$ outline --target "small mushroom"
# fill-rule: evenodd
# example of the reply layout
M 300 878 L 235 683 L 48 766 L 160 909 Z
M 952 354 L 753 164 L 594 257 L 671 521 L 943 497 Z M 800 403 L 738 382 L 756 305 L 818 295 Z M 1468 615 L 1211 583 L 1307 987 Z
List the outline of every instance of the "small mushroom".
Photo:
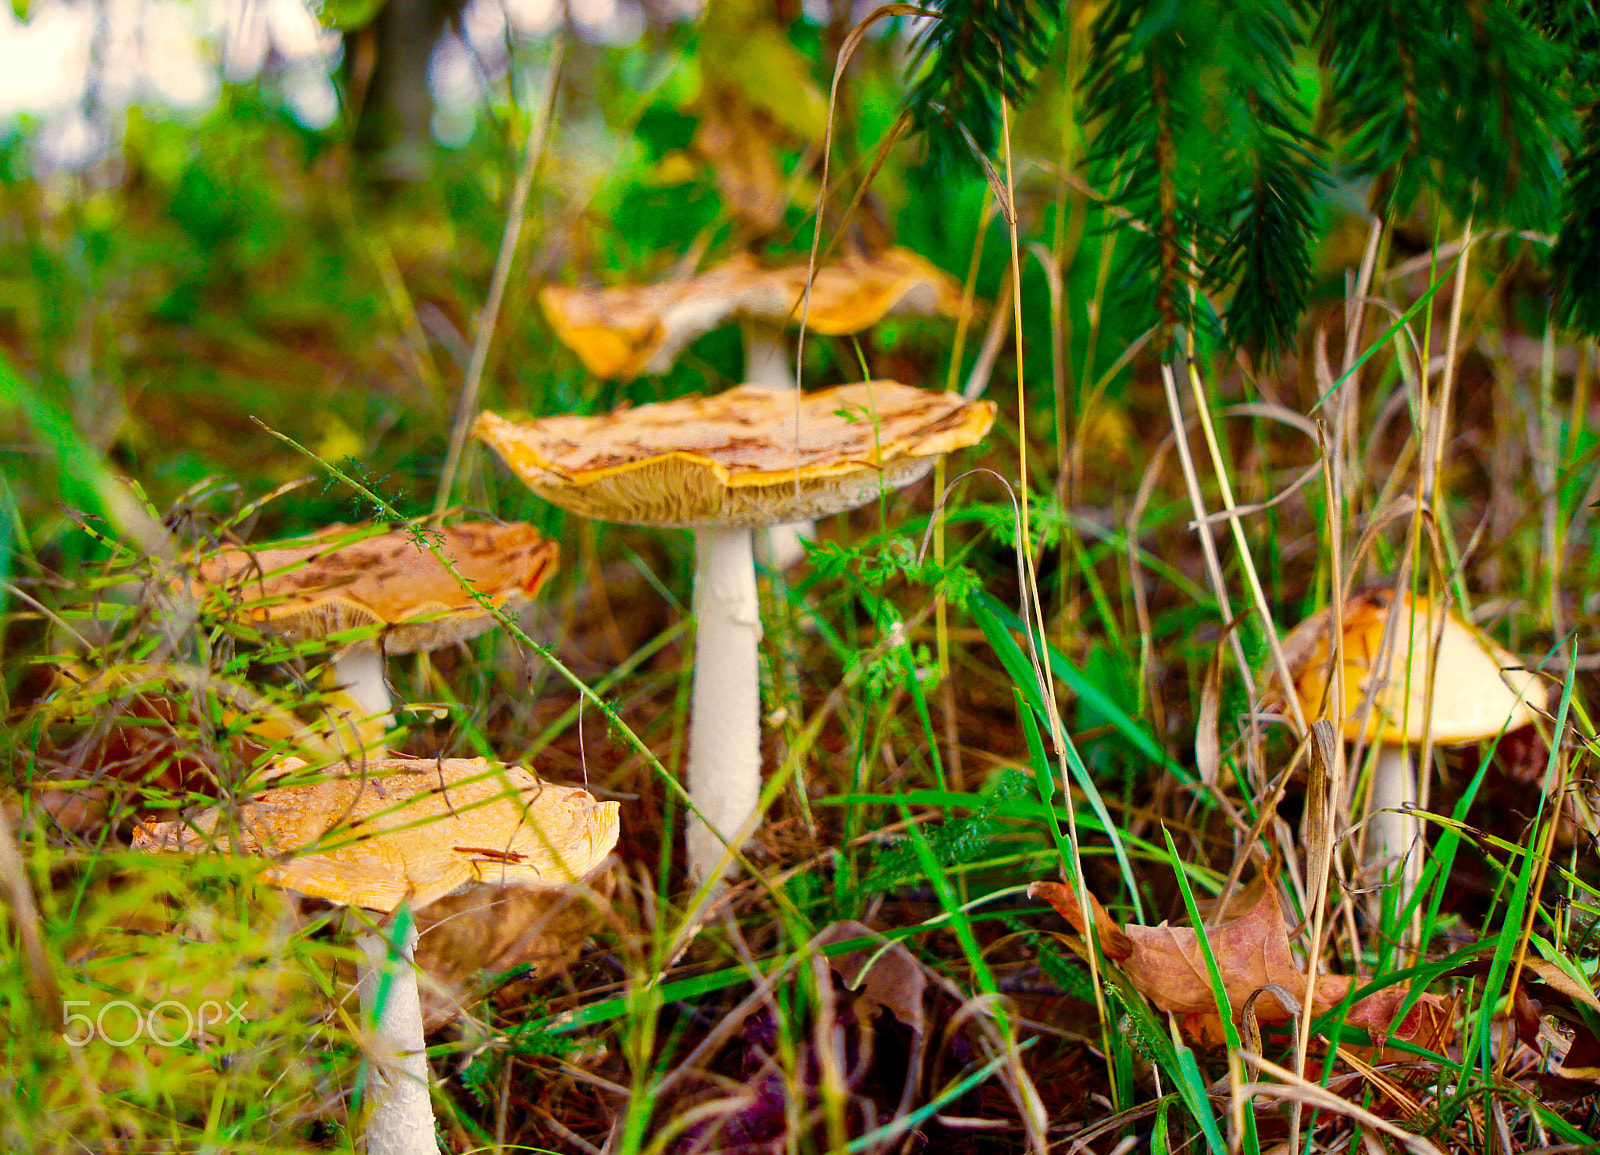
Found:
M 211 807 L 187 821 L 160 823 L 141 828 L 132 845 L 139 850 L 197 852 L 213 849 L 271 859 L 262 876 L 271 885 L 339 905 L 389 913 L 404 905 L 415 911 L 449 896 L 487 887 L 517 891 L 567 886 L 593 873 L 615 845 L 619 830 L 619 803 L 598 801 L 584 790 L 541 782 L 526 770 L 473 758 L 435 761 L 388 759 L 368 762 L 366 776 L 347 766 L 348 776 L 266 791 L 234 810 Z M 407 935 L 393 943 L 381 931 L 362 932 L 356 939 L 366 961 L 360 968 L 357 987 L 366 1021 L 373 1022 L 378 1060 L 367 1088 L 371 1110 L 364 1137 L 369 1155 L 438 1155 L 428 1091 L 422 1012 L 413 959 L 417 936 L 414 920 Z M 380 1007 L 377 998 L 387 976 L 387 995 Z
M 743 253 L 697 276 L 657 285 L 597 290 L 546 286 L 539 298 L 559 337 L 579 354 L 591 371 L 603 377 L 632 378 L 642 372 L 664 372 L 682 349 L 701 334 L 733 318 L 742 323 L 745 352 L 744 382 L 778 390 L 799 389 L 793 370 L 794 354 L 783 333 L 801 326 L 827 337 L 863 332 L 889 315 L 959 315 L 962 304 L 961 288 L 951 276 L 909 250 L 896 247 L 869 254 L 854 251 L 818 267 L 807 299 L 808 260 L 770 267 Z M 767 561 L 780 570 L 804 558 L 803 541 L 814 539 L 814 524 L 808 520 L 766 530 Z
M 375 635 L 346 645 L 334 656 L 334 673 L 366 717 L 376 718 L 383 728 L 392 727 L 391 699 L 384 675 L 384 655 L 436 649 L 476 637 L 494 626 L 495 618 L 412 533 L 400 531 L 372 534 L 368 529 L 334 526 L 303 542 L 227 550 L 200 561 L 191 587 L 198 595 L 220 590 L 238 611 L 266 628 L 292 638 L 320 638 L 368 626 Z M 460 523 L 439 529 L 439 548 L 481 595 L 502 611 L 513 614 L 528 602 L 554 571 L 559 549 L 529 524 Z
M 796 398 L 747 384 L 708 398 L 691 397 L 589 417 L 559 416 L 518 424 L 486 411 L 475 423 L 474 435 L 487 442 L 534 492 L 562 508 L 603 521 L 694 529 L 696 653 L 689 742 L 688 791 L 695 810 L 686 830 L 689 872 L 697 880 L 721 874 L 724 842 L 734 844 L 756 810 L 760 792 L 759 621 L 752 544 L 752 529 L 849 510 L 925 476 L 942 453 L 975 444 L 994 422 L 994 404 L 877 380 L 799 395 L 798 438 L 795 417 Z
M 1535 673 L 1458 617 L 1425 599 L 1384 589 L 1357 594 L 1345 605 L 1343 615 L 1343 702 L 1332 701 L 1331 609 L 1322 611 L 1295 628 L 1283 642 L 1297 693 L 1309 719 L 1325 708 L 1349 742 L 1365 741 L 1374 744 L 1367 863 L 1402 860 L 1399 904 L 1407 902 L 1420 874 L 1420 858 L 1409 853 L 1421 830 L 1417 819 L 1406 811 L 1419 799 L 1419 779 L 1409 751 L 1429 739 L 1441 746 L 1472 744 L 1531 723 L 1548 705 L 1547 689 Z

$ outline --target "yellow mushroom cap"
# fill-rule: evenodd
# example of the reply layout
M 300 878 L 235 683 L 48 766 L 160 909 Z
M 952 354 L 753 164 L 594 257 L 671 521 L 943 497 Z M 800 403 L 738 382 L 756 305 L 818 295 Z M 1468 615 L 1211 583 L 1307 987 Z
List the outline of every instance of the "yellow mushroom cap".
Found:
M 952 276 L 911 251 L 898 247 L 870 254 L 851 252 L 818 267 L 808 302 L 804 298 L 809 262 L 802 261 L 767 270 L 746 257 L 721 267 L 736 275 L 746 268 L 749 286 L 736 312 L 740 316 L 798 329 L 804 309 L 806 326 L 819 334 L 832 336 L 860 332 L 893 315 L 958 315 L 962 304 L 961 288 Z
M 1344 609 L 1343 663 L 1344 697 L 1342 712 L 1333 704 L 1329 714 L 1343 714 L 1345 738 L 1357 740 L 1366 698 L 1372 697 L 1371 714 L 1365 729 L 1366 741 L 1393 744 L 1422 742 L 1430 729 L 1434 743 L 1461 744 L 1479 741 L 1532 722 L 1549 702 L 1545 684 L 1519 661 L 1452 613 L 1442 613 L 1428 599 L 1401 593 L 1397 604 L 1392 590 L 1378 590 L 1354 596 Z M 1320 709 L 1331 678 L 1330 652 L 1331 612 L 1326 610 L 1301 623 L 1283 642 L 1300 700 L 1308 713 Z M 1385 622 L 1398 614 L 1387 662 L 1380 663 Z M 1433 672 L 1432 711 L 1428 711 L 1429 654 L 1436 635 L 1438 657 Z
M 957 394 L 923 390 L 890 381 L 869 381 L 802 394 L 743 385 L 711 397 L 688 397 L 589 417 L 557 416 L 518 424 L 486 411 L 475 422 L 474 435 L 490 444 L 533 492 L 561 507 L 598 520 L 656 526 L 752 528 L 829 515 L 874 501 L 882 488 L 908 485 L 929 471 L 940 454 L 977 443 L 991 427 L 996 410 L 992 401 L 968 402 Z
M 141 827 L 132 844 L 136 850 L 197 852 L 212 848 L 278 859 L 263 875 L 271 885 L 343 905 L 389 912 L 406 899 L 417 909 L 475 885 L 537 888 L 568 885 L 593 871 L 618 842 L 619 804 L 599 801 L 582 789 L 541 782 L 525 769 L 477 759 L 383 759 L 367 762 L 365 776 L 346 766 L 348 776 L 266 791 L 238 808 L 236 829 L 228 811 L 210 807 L 192 819 Z
M 803 304 L 809 261 L 770 267 L 743 253 L 696 276 L 650 285 L 599 289 L 549 286 L 540 291 L 539 299 L 560 340 L 576 351 L 590 371 L 602 377 L 632 378 L 644 372 L 664 372 L 679 352 L 702 333 L 733 319 L 755 320 L 779 327 L 799 328 L 803 309 L 807 328 L 824 336 L 861 332 L 891 315 L 959 315 L 962 305 L 961 287 L 950 275 L 909 250 L 898 247 L 870 254 L 852 252 L 818 267 L 808 303 Z
M 493 626 L 494 618 L 425 547 L 409 533 L 397 531 L 354 539 L 361 527 L 334 526 L 302 544 L 226 550 L 199 563 L 192 588 L 198 596 L 220 587 L 244 615 L 289 636 L 316 637 L 365 626 L 385 626 L 384 649 L 391 654 L 438 648 L 477 636 Z M 559 547 L 528 524 L 463 523 L 438 529 L 440 548 L 465 578 L 500 609 L 512 613 L 530 600 L 555 569 Z
M 724 322 L 728 316 L 720 301 L 710 302 L 704 311 L 682 311 L 691 281 L 683 280 L 650 285 L 591 288 L 548 285 L 537 296 L 559 340 L 577 353 L 589 372 L 603 378 L 632 379 L 645 372 L 665 372 L 678 352 L 695 338 Z

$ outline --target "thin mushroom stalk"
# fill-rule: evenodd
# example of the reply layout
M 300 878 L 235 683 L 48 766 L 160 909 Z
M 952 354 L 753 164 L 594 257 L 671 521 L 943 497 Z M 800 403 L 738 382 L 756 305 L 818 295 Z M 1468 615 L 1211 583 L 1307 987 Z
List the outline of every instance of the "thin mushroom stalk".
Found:
M 1370 814 L 1366 844 L 1367 862 L 1382 864 L 1386 878 L 1401 883 L 1396 910 L 1409 901 L 1420 880 L 1422 857 L 1415 847 L 1422 831 L 1420 822 L 1409 809 L 1420 801 L 1417 768 L 1407 748 L 1400 745 L 1380 744 L 1374 754 L 1370 792 Z
M 362 711 L 362 721 L 371 720 L 372 724 L 385 732 L 396 724 L 392 712 L 392 700 L 385 677 L 385 660 L 380 641 L 373 639 L 349 645 L 336 654 L 332 664 L 335 679 Z
M 697 814 L 690 814 L 686 835 L 689 876 L 697 881 L 710 877 L 724 858 L 724 841 L 736 845 L 736 837 L 757 809 L 761 786 L 759 645 L 761 629 L 754 568 L 752 531 L 745 529 L 702 529 L 695 532 L 696 566 L 694 585 L 696 636 L 688 767 L 688 791 Z
M 402 918 L 407 928 L 399 939 L 392 941 L 380 932 L 363 932 L 356 941 L 365 958 L 356 983 L 364 1023 L 372 1032 L 373 1039 L 364 1091 L 369 1109 L 363 1138 L 367 1155 L 439 1155 L 430 1100 L 422 1011 L 414 961 L 417 928 L 408 911 Z
M 794 354 L 780 328 L 756 321 L 747 321 L 742 324 L 746 383 L 775 391 L 798 391 L 801 387 L 793 372 Z M 764 532 L 761 544 L 765 562 L 776 570 L 786 570 L 806 557 L 805 543 L 816 541 L 816 523 L 812 519 L 768 527 Z
M 777 391 L 800 389 L 792 368 L 795 356 L 781 330 L 774 326 L 754 321 L 747 321 L 742 326 L 744 354 L 744 375 L 746 383 Z
M 529 602 L 554 570 L 560 547 L 526 523 L 499 524 L 466 522 L 439 528 L 426 541 L 403 530 L 374 534 L 369 528 L 336 526 L 293 542 L 224 550 L 199 560 L 186 588 L 197 596 L 214 599 L 228 613 L 257 623 L 264 631 L 295 639 L 325 638 L 359 630 L 364 640 L 344 646 L 333 655 L 330 674 L 343 689 L 341 707 L 359 715 L 358 746 L 368 754 L 381 753 L 383 734 L 394 725 L 391 696 L 385 678 L 385 656 L 453 646 L 495 627 L 498 619 L 479 598 L 505 613 L 513 613 Z

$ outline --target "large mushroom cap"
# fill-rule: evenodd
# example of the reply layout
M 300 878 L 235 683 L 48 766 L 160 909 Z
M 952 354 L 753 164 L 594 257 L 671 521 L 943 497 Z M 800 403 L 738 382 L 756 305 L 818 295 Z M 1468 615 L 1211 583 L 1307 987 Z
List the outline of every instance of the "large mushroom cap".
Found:
M 1402 592 L 1397 603 L 1392 590 L 1376 590 L 1354 596 L 1344 609 L 1344 699 L 1342 711 L 1346 739 L 1354 741 L 1360 736 L 1365 698 L 1372 696 L 1372 709 L 1365 731 L 1367 741 L 1387 744 L 1420 743 L 1430 730 L 1436 744 L 1459 744 L 1479 741 L 1532 722 L 1549 702 L 1546 686 L 1519 661 L 1452 613 L 1444 613 L 1441 633 L 1441 610 L 1426 599 Z M 1331 678 L 1331 611 L 1325 610 L 1297 626 L 1283 642 L 1299 697 L 1309 712 L 1319 709 Z M 1379 666 L 1386 620 L 1398 613 L 1388 661 Z M 1427 708 L 1430 648 L 1435 635 L 1438 641 L 1431 713 Z
M 711 397 L 688 397 L 590 417 L 558 416 L 517 424 L 486 411 L 477 419 L 473 434 L 489 443 L 528 486 L 551 503 L 598 520 L 640 525 L 749 528 L 829 515 L 869 503 L 886 487 L 904 486 L 926 474 L 940 454 L 977 443 L 992 426 L 996 409 L 991 401 L 968 402 L 956 394 L 922 390 L 890 381 L 872 381 L 800 394 L 744 385 Z
M 799 327 L 803 315 L 808 329 L 827 336 L 861 332 L 891 315 L 958 315 L 963 304 L 960 286 L 949 274 L 902 247 L 869 254 L 852 252 L 819 267 L 808 303 L 803 304 L 809 261 L 770 267 L 743 253 L 696 276 L 650 285 L 600 289 L 548 286 L 540 291 L 540 301 L 559 338 L 578 353 L 588 369 L 600 377 L 632 378 L 643 372 L 664 372 L 682 349 L 705 332 L 733 319 L 754 320 L 781 327 Z
M 396 531 L 355 539 L 361 528 L 334 526 L 305 543 L 226 550 L 199 563 L 194 587 L 197 594 L 221 588 L 241 613 L 290 636 L 317 637 L 365 626 L 385 626 L 384 649 L 391 654 L 438 648 L 477 636 L 491 628 L 495 619 L 411 533 Z M 559 546 L 528 524 L 464 523 L 440 528 L 439 545 L 461 574 L 497 607 L 511 613 L 530 600 L 555 569 Z
M 476 884 L 528 888 L 563 886 L 591 873 L 616 844 L 619 831 L 619 803 L 598 801 L 585 790 L 541 782 L 526 770 L 478 759 L 418 760 L 371 760 L 364 777 L 347 767 L 350 776 L 266 791 L 238 808 L 236 828 L 227 811 L 210 807 L 188 822 L 168 822 L 142 828 L 132 844 L 137 849 L 199 852 L 211 848 L 280 859 L 264 873 L 271 885 L 334 903 L 388 912 L 408 898 L 416 909 Z

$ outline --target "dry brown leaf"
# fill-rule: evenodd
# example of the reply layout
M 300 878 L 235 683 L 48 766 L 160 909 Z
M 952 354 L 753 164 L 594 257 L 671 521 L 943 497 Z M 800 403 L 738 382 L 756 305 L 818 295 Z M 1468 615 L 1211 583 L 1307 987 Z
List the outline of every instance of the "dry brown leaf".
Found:
M 1121 926 L 1117 925 L 1092 892 L 1086 892 L 1103 953 L 1109 961 L 1120 962 L 1130 957 L 1137 948 Z M 1087 930 L 1087 922 L 1078 904 L 1076 892 L 1070 886 L 1052 882 L 1034 882 L 1029 889 L 1029 898 L 1044 898 L 1083 935 Z
M 870 947 L 831 957 L 827 960 L 835 974 L 855 993 L 854 1012 L 859 1023 L 869 1026 L 880 1009 L 885 1009 L 919 1036 L 925 1033 L 924 995 L 927 985 L 926 976 L 913 955 L 900 943 L 891 943 L 884 948 Z M 830 924 L 813 941 L 818 947 L 859 938 L 878 939 L 878 935 L 861 922 L 849 920 Z
M 1596 1084 L 1600 1084 L 1600 1043 L 1586 1027 L 1580 1027 L 1575 1030 L 1572 1041 L 1561 1061 L 1553 1064 L 1548 1072 L 1541 1074 L 1539 1081 L 1541 1093 L 1549 1098 L 1569 1100 L 1592 1094 Z
M 1396 985 L 1376 992 L 1352 1004 L 1344 1020 L 1345 1025 L 1364 1028 L 1378 1041 L 1393 1037 L 1436 1052 L 1443 1050 L 1455 1038 L 1455 1002 L 1450 997 L 1424 993 L 1397 1024 L 1395 1017 L 1409 993 L 1407 985 Z M 1345 976 L 1320 976 L 1319 992 L 1337 993 L 1334 1002 L 1342 998 L 1353 980 Z
M 1576 1003 L 1580 1003 L 1600 1012 L 1600 1000 L 1588 986 L 1581 983 L 1559 966 L 1542 958 L 1529 957 L 1524 959 L 1522 966 L 1525 979 L 1541 983 Z
M 1512 991 L 1510 1018 L 1520 1041 L 1531 1052 L 1544 1055 L 1543 1068 L 1536 1074 L 1541 1096 L 1550 1101 L 1568 1101 L 1592 1095 L 1600 1080 L 1600 1044 L 1580 1008 L 1599 1009 L 1600 1002 L 1589 986 L 1555 963 L 1535 956 L 1525 958 Z M 1493 958 L 1486 953 L 1447 972 L 1452 975 L 1484 976 L 1492 972 Z
M 1211 1041 L 1223 1037 L 1217 1005 L 1196 930 L 1168 925 L 1118 927 L 1093 896 L 1089 894 L 1102 951 L 1158 1009 L 1183 1016 L 1183 1028 L 1195 1037 Z M 1307 975 L 1295 965 L 1275 891 L 1260 878 L 1232 907 L 1236 914 L 1208 929 L 1207 935 L 1233 1015 L 1237 1015 L 1254 993 L 1273 984 L 1291 992 L 1305 991 Z M 1450 1000 L 1425 993 L 1393 1032 L 1395 1037 L 1437 1048 L 1454 1035 Z M 1397 987 L 1377 992 L 1352 1004 L 1345 1022 L 1384 1034 L 1408 991 Z M 1073 888 L 1056 882 L 1036 882 L 1029 888 L 1030 897 L 1044 898 L 1082 934 L 1087 925 Z M 1320 975 L 1316 979 L 1312 1003 L 1317 1014 L 1328 1010 L 1345 996 L 1353 980 L 1344 976 Z M 1270 990 L 1255 998 L 1254 1011 L 1260 1024 L 1288 1022 L 1293 1015 Z

